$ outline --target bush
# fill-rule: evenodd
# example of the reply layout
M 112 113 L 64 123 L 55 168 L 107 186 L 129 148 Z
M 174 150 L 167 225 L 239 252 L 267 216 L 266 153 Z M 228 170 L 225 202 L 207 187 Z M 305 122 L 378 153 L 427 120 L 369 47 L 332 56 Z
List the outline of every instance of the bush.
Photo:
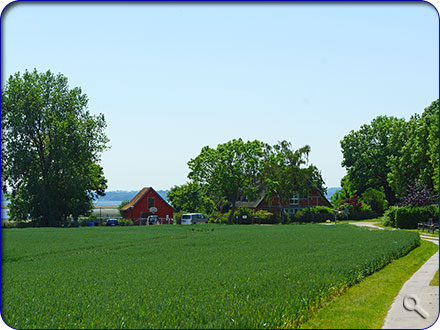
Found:
M 348 198 L 341 202 L 341 204 L 339 208 L 342 210 L 348 207 L 349 209 L 348 205 L 351 205 L 351 209 L 352 209 L 356 211 L 360 211 L 362 207 L 362 202 L 358 199 L 357 195 L 354 195 L 350 198 Z
M 273 216 L 273 214 L 265 210 L 258 210 L 258 211 L 254 213 L 254 217 L 255 223 L 265 223 L 269 221 L 272 221 L 270 220 Z
M 428 206 L 412 207 L 406 206 L 400 207 L 396 209 L 395 216 L 395 227 L 403 229 L 417 229 L 417 224 L 420 222 L 427 222 L 430 217 L 434 221 L 438 221 L 439 214 L 439 210 L 438 206 L 434 205 Z
M 213 211 L 208 217 L 208 223 L 215 223 L 220 224 L 229 222 L 228 221 L 228 217 L 230 213 L 229 211 L 222 214 L 218 211 Z
M 395 227 L 395 218 L 396 210 L 400 207 L 394 206 L 392 206 L 384 212 L 384 214 L 381 219 L 384 225 L 384 226 L 388 226 Z
M 251 208 L 243 207 L 239 207 L 234 213 L 234 223 L 237 223 L 237 220 L 239 224 L 251 224 L 253 219 L 252 220 L 253 214 L 253 210 L 249 209 Z
M 118 224 L 121 226 L 129 226 L 133 225 L 133 221 L 131 219 L 121 218 L 119 219 L 118 220 Z
M 293 216 L 294 221 L 307 222 L 323 222 L 329 219 L 330 220 L 334 219 L 333 210 L 332 208 L 321 206 L 316 206 L 314 207 L 309 207 L 302 209 L 295 213 L 294 218 Z
M 362 194 L 361 199 L 361 201 L 365 204 L 369 205 L 370 206 L 372 211 L 376 213 L 376 215 L 382 215 L 387 207 L 387 203 L 384 192 L 377 190 L 373 188 L 369 188 Z
M 354 210 L 353 208 L 349 214 L 349 218 L 352 220 L 360 220 L 376 218 L 377 217 L 377 213 L 372 210 L 370 206 L 366 204 L 362 204 L 361 209 L 359 210 Z

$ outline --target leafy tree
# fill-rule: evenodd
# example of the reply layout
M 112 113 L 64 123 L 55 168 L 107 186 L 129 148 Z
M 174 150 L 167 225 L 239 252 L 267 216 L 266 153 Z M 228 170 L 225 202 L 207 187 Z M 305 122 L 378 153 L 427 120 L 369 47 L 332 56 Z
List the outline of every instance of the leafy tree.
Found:
M 370 206 L 372 211 L 373 211 L 378 215 L 382 215 L 385 210 L 387 207 L 387 202 L 385 198 L 385 194 L 381 191 L 377 190 L 373 188 L 369 188 L 362 194 L 361 199 L 361 201 L 366 204 Z
M 214 196 L 223 198 L 232 208 L 228 219 L 228 223 L 232 223 L 233 213 L 235 209 L 235 204 L 239 196 L 247 196 L 250 198 L 256 197 L 257 191 L 257 181 L 261 167 L 261 161 L 263 153 L 264 144 L 258 140 L 245 142 L 241 139 L 235 139 L 226 143 L 218 145 L 216 149 L 211 148 L 208 146 L 203 147 L 200 154 L 195 158 L 190 160 L 188 163 L 190 170 L 188 177 L 207 189 L 206 190 L 208 196 Z
M 438 195 L 434 194 L 431 189 L 424 184 L 420 182 L 412 182 L 408 187 L 406 191 L 406 195 L 402 199 L 401 206 L 425 206 L 429 205 L 438 204 Z
M 117 208 L 121 216 L 122 216 L 122 214 L 121 209 L 130 202 L 129 200 L 125 200 L 123 201 L 119 204 Z
M 78 88 L 69 89 L 67 78 L 60 74 L 55 75 L 50 72 L 40 73 L 35 71 L 10 76 L 1 92 L 2 162 L 2 191 L 11 190 L 10 215 L 13 220 L 38 219 L 46 226 L 54 226 L 72 216 L 76 219 L 79 215 L 90 213 L 93 198 L 104 195 L 106 184 L 102 167 L 98 165 L 101 153 L 105 150 L 108 140 L 104 133 L 106 125 L 103 115 L 92 116 L 86 108 L 88 100 L 86 95 Z
M 171 188 L 167 195 L 167 197 L 173 207 L 178 211 L 194 212 L 209 213 L 213 212 L 216 208 L 216 206 L 212 200 L 206 195 L 205 189 L 196 182 L 189 182 L 185 184 L 180 186 L 175 186 Z
M 373 188 L 379 190 L 383 190 L 387 200 L 390 204 L 394 204 L 396 199 L 395 194 L 388 181 L 388 175 L 391 171 L 388 161 L 390 157 L 397 155 L 401 147 L 398 140 L 391 138 L 402 132 L 406 126 L 404 119 L 398 119 L 394 117 L 380 116 L 372 120 L 369 125 L 364 125 L 357 131 L 351 131 L 341 142 L 343 157 L 342 165 L 347 169 L 347 176 L 353 190 L 360 194 L 369 188 Z
M 408 187 L 414 186 L 414 181 L 422 183 L 428 188 L 438 193 L 439 169 L 439 140 L 438 136 L 439 132 L 439 101 L 437 100 L 424 110 L 421 116 L 417 114 L 413 115 L 407 124 L 405 129 L 392 137 L 392 143 L 400 142 L 401 146 L 397 154 L 390 155 L 389 160 L 390 173 L 388 175 L 388 180 L 398 197 L 402 198 L 406 193 Z
M 340 209 L 342 210 L 349 206 L 349 208 L 355 211 L 360 211 L 362 207 L 362 203 L 356 195 L 353 196 L 341 202 Z
M 286 141 L 282 141 L 273 146 L 266 145 L 265 149 L 262 173 L 262 180 L 264 183 L 266 197 L 272 200 L 274 196 L 278 198 L 280 213 L 283 211 L 282 202 L 290 199 L 295 192 L 302 194 L 308 193 L 310 186 L 314 186 L 321 190 L 324 190 L 324 183 L 321 175 L 318 169 L 313 164 L 308 167 L 304 167 L 308 162 L 308 156 L 311 148 L 307 145 L 297 150 L 293 149 L 291 143 Z M 284 214 L 281 214 L 283 223 L 285 218 Z
M 330 201 L 333 206 L 333 207 L 338 208 L 344 200 L 345 200 L 356 194 L 356 190 L 353 190 L 352 185 L 347 175 L 343 177 L 341 181 L 341 185 L 342 189 L 338 191 L 337 191 L 330 197 Z

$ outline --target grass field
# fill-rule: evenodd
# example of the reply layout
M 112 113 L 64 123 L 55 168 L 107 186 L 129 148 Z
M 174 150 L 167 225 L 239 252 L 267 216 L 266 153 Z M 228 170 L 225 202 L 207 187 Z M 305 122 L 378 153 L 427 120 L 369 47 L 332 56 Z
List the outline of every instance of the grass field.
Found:
M 413 232 L 372 230 L 345 225 L 237 226 L 218 225 L 164 226 L 142 227 L 48 228 L 9 229 L 2 232 L 2 317 L 11 327 L 18 328 L 273 328 L 291 328 L 299 325 L 324 302 L 339 294 L 347 287 L 361 280 L 366 276 L 406 253 L 419 244 L 418 234 Z

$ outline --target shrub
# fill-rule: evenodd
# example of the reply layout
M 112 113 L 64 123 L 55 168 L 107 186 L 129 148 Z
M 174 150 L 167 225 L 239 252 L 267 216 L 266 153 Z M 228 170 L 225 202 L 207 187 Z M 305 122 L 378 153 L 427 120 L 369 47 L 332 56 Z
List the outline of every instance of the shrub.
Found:
M 382 215 L 388 205 L 385 197 L 385 193 L 381 191 L 377 190 L 373 188 L 369 188 L 362 194 L 361 199 L 364 204 L 366 204 L 371 207 L 371 210 L 377 214 L 375 215 Z
M 439 210 L 438 206 L 434 205 L 428 206 L 412 207 L 406 206 L 400 207 L 396 209 L 395 216 L 395 227 L 403 229 L 417 229 L 417 224 L 420 222 L 427 222 L 430 217 L 434 221 L 438 221 L 439 214 Z
M 119 219 L 118 220 L 118 224 L 121 226 L 129 226 L 133 225 L 133 223 L 131 219 L 121 218 Z
M 309 207 L 302 209 L 299 211 L 295 213 L 294 217 L 293 217 L 295 221 L 306 222 L 321 222 L 325 221 L 329 219 L 334 219 L 333 210 L 332 208 L 321 206 L 317 206 L 313 207 Z
M 349 218 L 352 220 L 360 220 L 376 218 L 377 217 L 377 213 L 372 210 L 370 206 L 366 204 L 362 204 L 361 209 L 359 210 L 354 210 L 353 208 L 349 214 Z
M 258 223 L 265 223 L 269 221 L 273 216 L 273 214 L 268 211 L 264 210 L 258 210 L 258 211 L 254 213 L 255 222 Z
M 237 219 L 239 224 L 251 224 L 252 222 L 253 212 L 254 211 L 249 208 L 245 207 L 239 207 L 234 213 L 234 219 L 235 223 L 237 223 Z
M 385 226 L 390 226 L 395 227 L 395 218 L 396 210 L 400 207 L 396 206 L 392 206 L 384 212 L 384 214 L 381 220 Z
M 229 211 L 222 214 L 218 211 L 213 211 L 208 217 L 208 223 L 217 223 L 219 224 L 228 222 L 228 217 L 230 213 Z
M 341 204 L 339 208 L 342 210 L 345 208 L 347 208 L 347 205 L 345 204 L 351 205 L 351 208 L 356 211 L 360 211 L 362 206 L 362 202 L 358 199 L 357 195 L 354 195 L 350 198 L 348 198 L 341 202 Z

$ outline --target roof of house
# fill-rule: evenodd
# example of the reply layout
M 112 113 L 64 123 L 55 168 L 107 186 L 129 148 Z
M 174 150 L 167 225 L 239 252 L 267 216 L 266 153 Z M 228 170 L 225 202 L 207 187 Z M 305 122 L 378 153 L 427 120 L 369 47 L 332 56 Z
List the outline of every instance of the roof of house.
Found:
M 263 189 L 260 193 L 258 198 L 254 201 L 236 201 L 236 207 L 240 207 L 257 208 L 263 201 L 265 197 L 265 193 Z M 316 190 L 324 201 L 329 207 L 332 207 L 331 203 L 330 203 L 321 190 L 315 187 Z
M 151 190 L 153 190 L 156 194 L 158 196 L 167 204 L 169 205 L 170 204 L 161 197 L 152 187 L 144 187 L 130 202 L 123 206 L 120 210 L 122 211 L 126 211 L 131 207 L 136 205 L 143 197 L 146 194 Z
M 265 197 L 265 192 L 263 191 L 261 191 L 258 198 L 256 200 L 252 201 L 236 201 L 236 207 L 244 207 L 253 208 L 257 208 L 264 199 Z

